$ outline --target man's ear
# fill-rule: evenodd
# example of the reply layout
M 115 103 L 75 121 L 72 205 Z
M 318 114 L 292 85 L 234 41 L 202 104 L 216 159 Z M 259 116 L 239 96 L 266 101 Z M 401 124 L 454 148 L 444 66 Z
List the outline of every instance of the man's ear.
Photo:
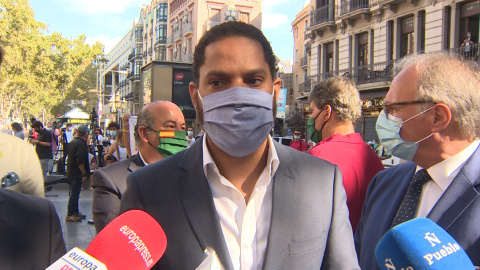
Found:
M 274 91 L 275 102 L 279 101 L 278 100 L 280 90 L 281 86 L 281 78 L 279 77 L 277 77 L 273 82 L 274 87 L 273 91 Z
M 196 111 L 198 112 L 197 107 L 197 101 L 198 89 L 195 83 L 193 81 L 189 83 L 189 91 L 192 103 Z
M 333 111 L 331 106 L 328 104 L 326 105 L 325 106 L 325 112 L 326 110 L 325 119 L 327 120 L 331 118 L 332 114 Z
M 147 143 L 148 141 L 147 137 L 146 136 L 146 131 L 148 129 L 144 126 L 139 126 L 137 131 L 140 138 L 143 142 Z
M 432 133 L 440 132 L 441 131 L 445 129 L 450 123 L 452 118 L 452 114 L 450 109 L 447 105 L 442 103 L 437 103 L 439 104 L 434 105 L 434 118 L 433 122 Z

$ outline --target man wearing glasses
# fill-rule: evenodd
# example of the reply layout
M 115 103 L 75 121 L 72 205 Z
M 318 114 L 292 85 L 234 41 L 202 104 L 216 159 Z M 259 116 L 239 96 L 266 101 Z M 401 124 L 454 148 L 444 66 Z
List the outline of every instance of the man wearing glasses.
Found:
M 466 252 L 475 265 L 480 265 L 480 231 L 478 227 L 480 220 L 480 174 L 478 169 L 480 162 L 479 138 L 480 132 L 480 89 L 479 67 L 473 62 L 458 59 L 453 56 L 441 53 L 412 56 L 401 60 L 397 67 L 397 73 L 385 98 L 384 107 L 378 118 L 376 128 L 381 143 L 385 145 L 387 154 L 391 154 L 408 161 L 377 174 L 370 183 L 360 222 L 355 235 L 355 242 L 360 264 L 362 269 L 379 269 L 375 259 L 375 247 L 383 235 L 392 227 L 416 217 L 426 217 L 435 222 L 453 236 Z
M 307 150 L 307 144 L 301 137 L 301 132 L 299 129 L 295 129 L 294 131 L 294 135 L 293 139 L 290 143 L 289 146 L 297 150 L 302 152 L 306 152 Z

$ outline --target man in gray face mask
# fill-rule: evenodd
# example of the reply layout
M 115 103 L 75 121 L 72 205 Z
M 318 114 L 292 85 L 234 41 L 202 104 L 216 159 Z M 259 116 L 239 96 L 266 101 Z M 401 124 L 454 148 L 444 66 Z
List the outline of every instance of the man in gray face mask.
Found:
M 386 152 L 409 161 L 400 164 L 377 174 L 369 185 L 360 223 L 355 234 L 356 247 L 362 269 L 379 269 L 374 254 L 375 247 L 383 235 L 392 227 L 415 217 L 427 217 L 447 231 L 465 250 L 475 265 L 480 265 L 480 231 L 478 227 L 480 220 L 480 175 L 478 169 L 480 162 L 479 138 L 480 132 L 480 88 L 479 69 L 477 64 L 442 53 L 416 55 L 409 57 L 396 64 L 397 73 L 385 98 L 383 111 L 378 118 L 376 129 L 381 142 L 386 146 Z
M 190 96 L 203 125 L 205 135 L 184 151 L 130 174 L 127 180 L 127 190 L 122 199 L 121 210 L 138 209 L 146 211 L 154 217 L 165 230 L 168 241 L 166 252 L 156 265 L 157 269 L 195 269 L 206 257 L 204 251 L 208 248 L 214 251 L 224 269 L 322 269 L 359 269 L 354 250 L 352 230 L 348 218 L 345 194 L 339 169 L 334 165 L 273 141 L 269 134 L 273 126 L 275 105 L 281 82 L 276 76 L 276 61 L 271 46 L 260 30 L 251 25 L 239 22 L 227 22 L 214 27 L 202 37 L 195 49 L 193 68 L 195 82 L 190 83 Z

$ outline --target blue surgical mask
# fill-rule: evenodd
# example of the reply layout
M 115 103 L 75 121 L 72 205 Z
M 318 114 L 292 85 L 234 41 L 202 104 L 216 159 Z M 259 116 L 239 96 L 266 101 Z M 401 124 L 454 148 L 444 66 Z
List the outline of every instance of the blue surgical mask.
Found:
M 193 131 L 188 131 L 187 134 L 188 136 L 192 137 L 193 135 Z
M 235 87 L 230 89 L 225 90 L 214 93 L 201 98 L 204 110 L 204 128 L 207 135 L 216 146 L 229 155 L 237 158 L 247 156 L 251 154 L 262 145 L 272 128 L 274 123 L 272 108 L 273 102 L 273 98 L 272 94 L 259 90 L 242 87 Z
M 412 117 L 404 121 L 400 118 L 390 115 L 387 116 L 385 111 L 383 110 L 378 117 L 376 124 L 376 129 L 378 137 L 379 135 L 380 142 L 384 145 L 386 149 L 385 153 L 388 155 L 393 155 L 402 159 L 411 161 L 415 155 L 419 145 L 419 143 L 427 139 L 433 135 L 433 133 L 422 139 L 418 141 L 414 142 L 404 141 L 400 136 L 400 131 L 404 123 L 428 111 L 434 107 L 431 108 L 419 113 Z
M 110 131 L 110 135 L 113 137 L 117 136 L 116 135 L 116 131 L 115 130 L 111 130 L 113 131 Z
M 294 139 L 298 140 L 299 138 L 300 140 L 300 136 L 298 135 L 294 135 Z

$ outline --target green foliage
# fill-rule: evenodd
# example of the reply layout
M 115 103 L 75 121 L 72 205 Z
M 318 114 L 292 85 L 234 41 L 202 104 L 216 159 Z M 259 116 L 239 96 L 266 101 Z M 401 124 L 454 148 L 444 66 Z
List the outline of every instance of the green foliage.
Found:
M 26 118 L 33 116 L 40 116 L 42 112 L 51 113 L 50 118 L 66 112 L 69 108 L 64 105 L 64 101 L 69 99 L 80 100 L 88 100 L 88 90 L 96 88 L 96 60 L 104 57 L 102 44 L 98 42 L 92 45 L 87 44 L 85 35 L 81 35 L 74 39 L 64 38 L 59 32 L 48 33 L 46 24 L 35 20 L 34 13 L 28 0 L 0 0 L 0 44 L 5 52 L 4 60 L 0 70 L 0 113 L 1 117 Z

